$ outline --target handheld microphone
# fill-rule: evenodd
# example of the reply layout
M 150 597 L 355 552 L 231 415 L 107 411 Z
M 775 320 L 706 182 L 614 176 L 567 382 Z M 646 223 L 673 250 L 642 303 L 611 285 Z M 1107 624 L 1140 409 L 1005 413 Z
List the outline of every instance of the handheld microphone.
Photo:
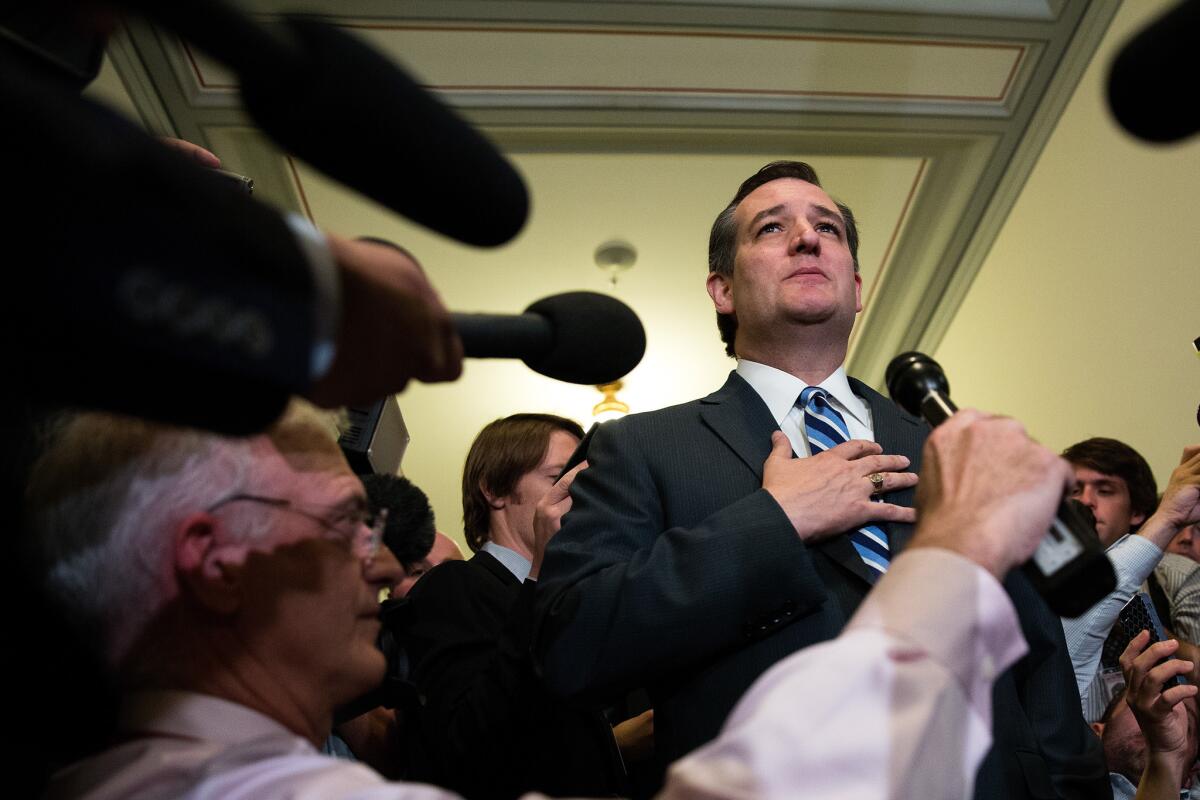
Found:
M 1094 531 L 1065 498 L 1049 531 L 1024 567 L 1027 576 L 1055 613 L 1064 617 L 1077 617 L 1116 588 L 1116 575 Z M 917 352 L 908 352 L 895 357 L 886 368 L 885 381 L 891 398 L 908 412 L 924 418 L 933 426 L 939 425 L 951 416 L 957 409 L 950 399 L 948 382 L 939 364 L 927 355 Z
M 1182 139 L 1200 131 L 1200 108 L 1187 98 L 1186 87 L 1194 84 L 1200 73 L 1200 58 L 1195 45 L 1200 29 L 1200 0 L 1188 0 L 1179 4 L 1145 27 L 1124 45 L 1111 65 L 1107 89 L 1109 105 L 1119 124 L 1132 135 L 1149 142 L 1166 143 Z
M 564 382 L 593 385 L 612 382 L 624 376 L 640 363 L 645 351 L 645 331 L 635 312 L 623 303 L 607 295 L 581 291 L 554 295 L 535 302 L 520 315 L 453 313 L 451 317 L 463 344 L 465 356 L 477 358 L 518 358 L 536 372 Z
M 262 130 L 284 148 L 331 177 L 420 224 L 459 241 L 478 246 L 496 246 L 511 240 L 525 224 L 529 202 L 523 179 L 488 140 L 385 57 L 351 35 L 317 20 L 285 15 L 276 26 L 261 26 L 230 4 L 219 0 L 122 0 L 124 4 L 180 34 L 231 68 L 238 75 L 243 105 Z

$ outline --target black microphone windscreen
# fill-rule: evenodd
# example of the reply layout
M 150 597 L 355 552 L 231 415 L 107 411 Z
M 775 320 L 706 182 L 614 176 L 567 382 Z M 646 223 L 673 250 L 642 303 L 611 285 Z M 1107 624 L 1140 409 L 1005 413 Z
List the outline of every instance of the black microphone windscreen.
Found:
M 1200 108 L 1192 94 L 1200 77 L 1200 52 L 1196 45 L 1200 29 L 1200 0 L 1187 0 L 1169 11 L 1136 34 L 1121 50 L 1113 62 L 1108 80 L 1108 97 L 1111 110 L 1120 125 L 1133 135 L 1151 142 L 1162 143 L 1176 141 L 1200 131 Z
M 904 409 L 915 416 L 922 416 L 922 402 L 931 390 L 949 397 L 948 382 L 940 365 L 929 356 L 917 351 L 909 351 L 893 358 L 885 370 L 885 384 L 892 399 Z
M 277 143 L 323 172 L 418 223 L 461 242 L 479 246 L 497 246 L 510 240 L 523 228 L 528 212 L 528 195 L 521 177 L 488 140 L 383 56 L 345 32 L 313 20 L 289 16 L 283 21 L 295 38 L 303 55 L 287 68 L 248 71 L 239 75 L 243 102 L 253 118 Z
M 525 312 L 548 319 L 554 331 L 554 344 L 545 354 L 524 360 L 529 367 L 540 373 L 559 380 L 580 384 L 604 384 L 620 379 L 637 366 L 645 352 L 646 341 L 644 328 L 636 313 L 625 304 L 607 295 L 590 292 L 569 292 L 545 298 L 534 303 Z

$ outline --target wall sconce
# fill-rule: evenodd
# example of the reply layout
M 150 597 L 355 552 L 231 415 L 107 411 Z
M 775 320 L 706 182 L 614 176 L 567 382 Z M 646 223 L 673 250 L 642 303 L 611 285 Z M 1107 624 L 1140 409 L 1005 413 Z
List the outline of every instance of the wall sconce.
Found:
M 614 382 L 599 385 L 595 387 L 604 395 L 603 400 L 593 407 L 593 416 L 597 422 L 606 422 L 626 415 L 630 410 L 629 406 L 616 397 L 617 393 L 623 388 L 623 382 L 619 380 Z

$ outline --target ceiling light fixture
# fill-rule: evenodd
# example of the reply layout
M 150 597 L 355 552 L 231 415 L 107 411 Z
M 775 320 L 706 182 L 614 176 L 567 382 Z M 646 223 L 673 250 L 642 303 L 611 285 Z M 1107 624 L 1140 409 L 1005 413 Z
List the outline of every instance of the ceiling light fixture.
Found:
M 631 268 L 636 263 L 637 253 L 634 247 L 627 242 L 620 240 L 610 240 L 598 246 L 594 254 L 594 259 L 597 267 L 608 274 L 611 288 L 615 291 L 618 279 L 621 274 Z
M 636 263 L 637 253 L 634 247 L 626 241 L 614 239 L 600 244 L 594 252 L 594 260 L 597 267 L 607 273 L 611 291 L 615 293 L 619 276 L 630 269 Z M 618 398 L 617 393 L 625 386 L 621 380 L 598 385 L 597 389 L 603 395 L 603 399 L 593 407 L 592 415 L 598 423 L 625 416 L 630 410 L 629 406 Z

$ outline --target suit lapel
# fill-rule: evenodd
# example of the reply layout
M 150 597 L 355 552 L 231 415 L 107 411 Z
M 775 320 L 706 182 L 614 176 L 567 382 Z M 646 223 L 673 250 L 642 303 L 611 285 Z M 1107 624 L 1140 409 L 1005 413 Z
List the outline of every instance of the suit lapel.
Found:
M 700 415 L 703 423 L 719 437 L 761 482 L 763 463 L 771 451 L 770 434 L 779 428 L 758 393 L 735 372 L 731 372 L 727 381 L 720 389 L 700 401 Z M 912 471 L 919 471 L 921 448 L 926 431 L 924 423 L 904 413 L 892 402 L 854 378 L 849 378 L 852 390 L 870 406 L 876 440 L 887 454 L 901 454 L 910 458 Z M 838 535 L 811 546 L 860 580 L 870 583 L 873 576 L 853 546 L 848 535 Z M 912 525 L 884 523 L 894 553 L 902 552 L 912 534 Z M 887 502 L 913 506 L 914 494 L 912 489 L 885 495 Z
M 820 552 L 840 566 L 863 581 L 870 584 L 874 581 L 870 570 L 852 544 L 849 532 L 842 534 L 836 535 L 811 545 L 811 548 Z
M 881 445 L 884 454 L 895 454 L 907 456 L 911 462 L 909 471 L 919 472 L 922 446 L 927 432 L 926 424 L 904 412 L 891 401 L 854 378 L 849 378 L 852 390 L 867 402 L 871 410 L 875 440 Z M 889 534 L 890 548 L 894 554 L 902 552 L 912 535 L 913 525 L 898 523 L 886 523 L 885 528 Z M 907 489 L 902 491 L 889 493 L 883 496 L 884 501 L 912 508 L 915 501 L 915 490 Z
M 848 378 L 853 392 L 866 401 L 871 410 L 875 441 L 881 445 L 885 454 L 900 454 L 911 458 L 913 471 L 918 468 L 922 433 L 921 422 L 902 414 L 892 402 L 854 378 Z M 869 584 L 873 583 L 875 576 L 854 547 L 848 532 L 816 543 L 813 547 L 850 573 Z M 900 552 L 911 538 L 912 526 L 907 524 L 877 522 L 888 535 L 892 554 Z M 909 506 L 913 505 L 913 490 L 885 494 L 884 499 L 888 502 Z
M 501 562 L 489 553 L 480 550 L 471 558 L 471 562 L 483 568 L 504 585 L 515 585 L 519 583 L 517 579 L 508 568 L 504 566 Z
M 720 389 L 700 401 L 700 415 L 703 423 L 713 431 L 761 481 L 763 464 L 771 450 L 771 433 L 778 428 L 766 405 L 750 385 L 735 372 L 731 372 L 727 381 Z
M 726 383 L 716 392 L 701 400 L 701 419 L 738 457 L 754 474 L 761 484 L 763 464 L 771 450 L 771 433 L 779 428 L 762 399 L 752 387 L 733 371 Z M 811 546 L 816 550 L 864 582 L 871 583 L 872 576 L 847 535 L 837 535 Z

